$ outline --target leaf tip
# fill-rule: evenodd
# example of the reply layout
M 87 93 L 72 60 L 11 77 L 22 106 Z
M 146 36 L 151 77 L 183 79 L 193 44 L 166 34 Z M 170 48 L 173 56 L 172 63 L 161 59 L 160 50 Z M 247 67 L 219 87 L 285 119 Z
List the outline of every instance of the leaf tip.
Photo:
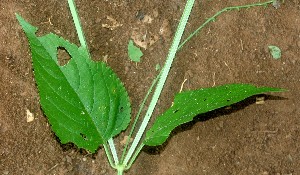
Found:
M 33 26 L 30 24 L 23 18 L 17 13 L 15 13 L 17 19 L 19 23 L 22 27 L 26 34 L 27 33 L 35 33 L 38 29 L 38 28 Z

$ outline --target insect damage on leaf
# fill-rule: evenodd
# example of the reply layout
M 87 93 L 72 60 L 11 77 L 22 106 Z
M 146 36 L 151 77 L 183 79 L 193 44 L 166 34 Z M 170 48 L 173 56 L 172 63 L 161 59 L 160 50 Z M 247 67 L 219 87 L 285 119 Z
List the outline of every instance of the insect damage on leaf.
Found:
M 150 146 L 155 146 L 160 145 L 165 142 L 174 128 L 180 125 L 188 122 L 192 120 L 194 116 L 236 103 L 243 100 L 248 97 L 258 94 L 269 92 L 280 92 L 284 91 L 283 89 L 266 87 L 256 87 L 252 85 L 246 84 L 229 84 L 226 85 L 215 87 L 183 92 L 176 95 L 173 106 L 167 110 L 156 119 L 152 127 L 147 131 L 145 141 L 144 139 L 144 144 Z
M 86 49 L 75 45 L 52 33 L 39 37 L 35 35 L 37 28 L 28 23 L 20 16 L 16 15 L 30 43 L 35 79 L 38 87 L 40 98 L 40 102 L 43 110 L 48 118 L 53 130 L 64 145 L 64 143 L 72 142 L 81 148 L 94 152 L 98 147 L 109 139 L 118 134 L 127 127 L 130 121 L 130 112 L 131 110 L 128 95 L 123 85 L 118 77 L 112 70 L 102 62 L 95 62 L 89 58 L 89 55 Z M 57 59 L 57 49 L 65 49 L 71 58 L 67 63 L 61 67 Z

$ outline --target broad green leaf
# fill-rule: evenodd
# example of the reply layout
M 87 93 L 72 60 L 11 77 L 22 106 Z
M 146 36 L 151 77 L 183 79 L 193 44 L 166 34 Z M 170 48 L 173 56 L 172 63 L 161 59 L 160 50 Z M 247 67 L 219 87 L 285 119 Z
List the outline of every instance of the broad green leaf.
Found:
M 35 79 L 38 87 L 40 98 L 40 102 L 43 110 L 48 118 L 53 130 L 59 138 L 63 144 L 71 142 L 94 153 L 98 147 L 109 139 L 118 134 L 127 127 L 130 121 L 130 112 L 131 110 L 128 95 L 123 85 L 112 69 L 107 66 L 102 62 L 95 62 L 90 59 L 86 49 L 70 43 L 57 35 L 51 33 L 41 37 L 36 37 L 37 28 L 29 24 L 22 17 L 16 15 L 29 41 L 31 49 Z M 57 48 L 65 48 L 72 58 L 65 66 L 59 66 L 57 58 Z
M 279 47 L 270 45 L 271 46 L 268 46 L 269 49 L 271 54 L 274 59 L 280 59 L 281 57 L 281 49 Z
M 132 40 L 130 40 L 128 44 L 128 55 L 130 59 L 131 60 L 135 62 L 140 62 L 140 59 L 143 55 L 142 51 L 137 47 L 134 45 Z
M 252 85 L 244 84 L 230 84 L 226 85 L 215 87 L 183 92 L 176 95 L 173 106 L 167 110 L 161 115 L 157 118 L 152 127 L 147 131 L 146 136 L 144 143 L 145 145 L 154 146 L 160 145 L 165 142 L 168 137 L 173 129 L 181 124 L 186 123 L 192 120 L 194 116 L 226 106 L 236 103 L 243 100 L 248 97 L 258 94 L 269 92 L 280 92 L 285 90 L 277 88 L 261 87 L 256 87 Z

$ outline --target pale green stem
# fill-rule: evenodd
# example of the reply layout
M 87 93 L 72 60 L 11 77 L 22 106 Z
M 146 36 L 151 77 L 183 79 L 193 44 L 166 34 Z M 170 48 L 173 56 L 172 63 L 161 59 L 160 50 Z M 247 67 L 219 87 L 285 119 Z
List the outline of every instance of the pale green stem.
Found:
M 141 143 L 133 155 L 128 164 L 125 168 L 125 170 L 128 170 L 132 165 L 136 159 L 140 152 L 144 146 L 144 145 L 145 144 Z
M 139 111 L 138 112 L 136 116 L 133 124 L 129 135 L 128 138 L 129 138 L 126 142 L 126 144 L 123 150 L 122 156 L 121 159 L 121 163 L 123 162 L 125 157 L 126 153 L 130 140 L 130 139 L 132 136 L 136 125 L 141 113 L 148 98 L 151 93 L 153 88 L 157 82 L 160 76 L 162 71 L 160 71 L 159 75 L 153 80 L 151 85 L 147 92 L 146 96 L 145 97 L 140 105 Z
M 114 138 L 110 138 L 108 141 L 111 152 L 116 166 L 117 165 L 119 164 L 119 160 L 117 154 L 117 153 L 113 139 Z
M 116 164 L 113 163 L 112 157 L 110 153 L 109 149 L 106 143 L 104 143 L 103 146 L 106 154 L 109 162 L 111 166 L 112 167 L 116 169 Z
M 150 103 L 148 109 L 146 113 L 143 121 L 132 144 L 124 160 L 123 164 L 126 165 L 131 157 L 140 141 L 143 134 L 151 117 L 158 100 L 166 80 L 173 61 L 175 57 L 178 47 L 180 41 L 186 25 L 189 16 L 193 6 L 194 2 L 194 0 L 188 0 L 185 7 L 184 11 L 178 26 L 170 49 L 167 57 L 166 62 L 163 68 L 162 73 L 160 77 Z
M 68 0 L 69 8 L 71 12 L 73 19 L 74 23 L 77 33 L 81 46 L 86 49 L 87 53 L 89 54 L 88 48 L 86 42 L 83 31 L 81 25 L 79 17 L 77 13 L 76 6 L 74 2 L 74 0 Z
M 90 57 L 90 53 L 89 53 L 88 49 L 84 35 L 81 25 L 79 17 L 77 13 L 76 6 L 74 2 L 74 0 L 68 0 L 69 8 L 71 12 L 73 19 L 73 20 L 77 33 L 81 46 L 82 47 L 85 49 L 89 57 Z M 113 165 L 117 165 L 119 162 L 116 149 L 112 139 L 111 137 L 108 141 L 111 152 L 114 160 L 115 164 L 112 163 L 111 155 L 108 148 L 106 144 L 104 144 L 105 151 L 109 160 L 110 163 L 112 167 L 116 167 Z
M 117 172 L 118 175 L 122 175 L 125 169 L 124 165 L 119 164 L 119 165 L 116 166 Z
M 123 175 L 123 171 L 125 171 L 121 169 L 117 169 L 117 175 Z

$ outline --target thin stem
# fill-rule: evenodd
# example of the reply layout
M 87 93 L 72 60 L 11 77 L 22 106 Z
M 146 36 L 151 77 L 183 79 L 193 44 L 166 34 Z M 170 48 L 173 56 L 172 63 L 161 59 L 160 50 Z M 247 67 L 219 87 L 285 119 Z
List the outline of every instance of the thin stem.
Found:
M 114 138 L 110 138 L 108 141 L 111 152 L 116 166 L 117 165 L 119 164 L 119 160 L 117 154 L 117 153 L 113 139 Z
M 142 149 L 144 145 L 145 144 L 141 143 L 140 146 L 139 146 L 130 160 L 128 164 L 125 168 L 125 170 L 128 170 L 132 165 L 136 159 L 138 155 Z
M 76 7 L 74 0 L 68 0 L 69 7 L 73 20 L 77 33 L 81 46 L 82 47 L 84 48 L 89 57 L 90 57 L 90 55 L 86 42 L 83 31 L 81 25 L 79 17 L 77 12 Z M 115 164 L 113 164 L 112 158 L 110 152 L 106 143 L 104 144 L 104 148 L 110 164 L 113 168 L 117 167 L 115 165 L 118 165 L 119 162 L 115 146 L 111 137 L 108 141 L 111 152 L 114 160 Z
M 103 144 L 105 152 L 107 156 L 109 162 L 111 166 L 112 167 L 116 169 L 116 164 L 113 163 L 112 157 L 110 153 L 109 149 L 106 143 Z
M 127 155 L 126 156 L 123 163 L 126 165 L 134 152 L 144 132 L 151 117 L 160 95 L 165 82 L 171 66 L 178 48 L 179 43 L 183 33 L 189 16 L 193 6 L 194 2 L 194 0 L 188 0 L 185 7 L 184 11 L 178 26 L 170 49 L 167 58 L 166 62 L 163 68 L 162 73 L 160 77 L 150 103 L 147 111 L 143 121 L 132 144 Z
M 83 31 L 81 25 L 80 20 L 77 13 L 76 6 L 74 2 L 74 0 L 68 0 L 69 8 L 71 12 L 73 19 L 73 20 L 77 33 L 81 46 L 86 49 L 87 53 L 89 54 L 88 48 L 86 42 Z
M 217 12 L 216 14 L 209 18 L 199 27 L 192 33 L 179 45 L 178 50 L 180 50 L 186 42 L 187 42 L 195 35 L 205 26 L 210 22 L 215 21 L 218 16 L 225 12 L 233 10 L 239 10 L 243 8 L 248 8 L 258 6 L 266 6 L 274 2 L 274 0 L 273 0 L 262 3 L 257 3 L 245 5 L 237 6 L 227 7 Z
M 123 175 L 123 170 L 118 169 L 117 171 L 117 175 Z
M 141 113 L 148 98 L 151 93 L 153 88 L 157 82 L 160 76 L 162 71 L 161 70 L 157 77 L 153 80 L 151 85 L 147 92 L 147 93 L 145 97 L 140 105 L 139 111 L 138 112 L 136 116 L 133 124 L 129 135 L 128 138 L 129 138 L 126 142 L 126 144 L 123 150 L 122 156 L 121 159 L 121 164 L 124 160 L 127 149 L 129 145 L 130 139 L 132 136 L 136 125 Z

